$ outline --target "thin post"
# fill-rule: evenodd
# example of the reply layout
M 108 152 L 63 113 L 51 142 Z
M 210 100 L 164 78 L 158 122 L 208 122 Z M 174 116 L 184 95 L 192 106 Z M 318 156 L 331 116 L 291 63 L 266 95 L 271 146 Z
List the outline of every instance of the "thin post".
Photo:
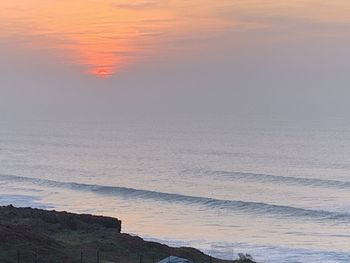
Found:
M 152 262 L 155 263 L 155 255 L 153 253 L 152 258 Z
M 140 261 L 138 262 L 142 263 L 142 255 L 140 255 L 139 259 Z
M 97 251 L 97 263 L 101 262 L 100 261 L 100 254 L 98 249 Z

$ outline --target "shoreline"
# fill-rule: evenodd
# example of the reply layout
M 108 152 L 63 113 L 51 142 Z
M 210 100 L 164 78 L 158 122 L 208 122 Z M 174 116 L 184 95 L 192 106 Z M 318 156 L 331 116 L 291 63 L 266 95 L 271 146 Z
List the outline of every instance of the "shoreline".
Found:
M 4 263 L 13 262 L 16 258 L 23 262 L 30 262 L 37 258 L 39 262 L 63 262 L 67 263 L 80 262 L 96 262 L 98 256 L 100 262 L 117 263 L 129 263 L 138 262 L 149 263 L 157 262 L 169 256 L 175 256 L 188 259 L 196 263 L 216 263 L 253 262 L 249 260 L 238 260 L 232 261 L 213 258 L 197 249 L 189 247 L 172 247 L 153 241 L 146 241 L 139 237 L 122 232 L 122 221 L 116 218 L 86 214 L 77 214 L 52 210 L 46 210 L 28 207 L 24 208 L 18 208 L 11 205 L 7 206 L 0 206 L 0 253 L 0 261 Z

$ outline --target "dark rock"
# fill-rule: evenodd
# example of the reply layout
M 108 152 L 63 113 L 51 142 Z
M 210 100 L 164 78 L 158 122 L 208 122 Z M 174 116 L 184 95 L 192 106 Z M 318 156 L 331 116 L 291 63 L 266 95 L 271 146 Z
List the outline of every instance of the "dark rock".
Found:
M 231 263 L 235 261 L 228 261 L 212 258 L 196 249 L 187 247 L 175 248 L 159 243 L 146 241 L 139 237 L 121 233 L 121 221 L 112 217 L 97 216 L 85 214 L 76 214 L 65 212 L 49 211 L 30 208 L 18 208 L 11 206 L 6 207 L 0 207 L 0 263 L 14 263 L 19 250 L 21 254 L 21 257 L 27 260 L 22 262 L 34 262 L 34 251 L 38 251 L 39 259 L 38 263 L 73 263 L 80 262 L 80 256 L 82 251 L 84 254 L 84 262 L 96 262 L 96 251 L 99 251 L 101 256 L 101 262 L 107 262 L 130 263 L 138 262 L 141 255 L 146 263 L 157 261 L 170 255 L 189 259 L 194 262 L 199 263 Z
M 29 208 L 16 208 L 11 205 L 6 207 L 0 207 L 0 217 L 6 217 L 10 220 L 19 217 L 29 219 L 40 219 L 46 223 L 53 224 L 57 224 L 63 228 L 67 228 L 71 230 L 87 229 L 94 226 L 101 226 L 107 228 L 115 229 L 117 233 L 121 233 L 121 221 L 115 218 L 102 216 L 98 216 L 85 214 L 76 214 L 65 212 L 49 211 L 37 209 Z

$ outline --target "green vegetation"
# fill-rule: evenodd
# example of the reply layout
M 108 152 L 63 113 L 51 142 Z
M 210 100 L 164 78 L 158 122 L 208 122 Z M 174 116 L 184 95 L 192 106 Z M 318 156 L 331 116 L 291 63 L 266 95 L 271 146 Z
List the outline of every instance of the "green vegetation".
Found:
M 77 263 L 81 262 L 81 255 L 84 263 L 96 263 L 99 255 L 99 263 L 111 263 L 115 262 L 122 263 L 148 263 L 155 262 L 170 255 L 173 255 L 189 259 L 197 263 L 216 263 L 233 262 L 211 258 L 203 253 L 195 249 L 186 247 L 178 248 L 174 248 L 154 242 L 148 242 L 138 237 L 127 234 L 121 233 L 121 221 L 114 218 L 86 215 L 73 214 L 65 212 L 47 211 L 38 209 L 26 208 L 16 208 L 12 206 L 0 207 L 0 263 L 13 263 L 17 262 L 30 263 L 55 263 Z

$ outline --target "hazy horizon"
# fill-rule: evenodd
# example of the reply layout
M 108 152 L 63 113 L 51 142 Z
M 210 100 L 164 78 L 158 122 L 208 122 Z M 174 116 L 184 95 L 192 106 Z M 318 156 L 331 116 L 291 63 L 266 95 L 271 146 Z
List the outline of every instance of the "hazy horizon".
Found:
M 59 111 L 65 108 L 69 113 L 79 109 L 108 107 L 111 112 L 117 113 L 122 109 L 127 112 L 140 108 L 141 112 L 151 110 L 162 112 L 169 108 L 204 112 L 224 111 L 229 115 L 244 118 L 250 115 L 301 118 L 347 118 L 346 113 L 350 109 L 346 100 L 350 94 L 347 87 L 350 31 L 349 2 L 339 0 L 330 2 L 318 1 L 238 1 L 148 1 L 79 0 L 67 1 L 13 0 L 0 3 L 0 49 L 3 57 L 0 62 L 1 78 L 1 96 L 2 112 L 20 111 L 21 107 L 26 114 L 31 110 L 41 112 Z

